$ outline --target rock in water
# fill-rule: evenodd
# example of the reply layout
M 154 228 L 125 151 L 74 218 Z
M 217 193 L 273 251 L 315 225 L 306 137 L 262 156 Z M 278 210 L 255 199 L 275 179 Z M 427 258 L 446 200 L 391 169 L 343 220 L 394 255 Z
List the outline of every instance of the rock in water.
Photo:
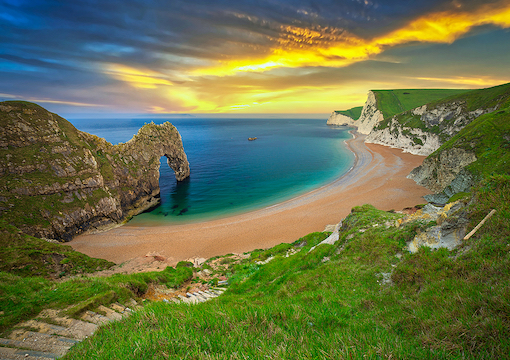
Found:
M 180 135 L 175 127 L 168 122 L 161 125 L 145 124 L 132 139 L 124 144 L 114 145 L 101 138 L 78 130 L 65 119 L 35 104 L 21 101 L 0 102 L 0 214 L 2 218 L 29 234 L 40 237 L 69 240 L 75 235 L 87 230 L 114 223 L 119 223 L 159 202 L 159 169 L 161 156 L 166 156 L 168 164 L 174 171 L 177 180 L 182 181 L 190 175 L 189 166 Z

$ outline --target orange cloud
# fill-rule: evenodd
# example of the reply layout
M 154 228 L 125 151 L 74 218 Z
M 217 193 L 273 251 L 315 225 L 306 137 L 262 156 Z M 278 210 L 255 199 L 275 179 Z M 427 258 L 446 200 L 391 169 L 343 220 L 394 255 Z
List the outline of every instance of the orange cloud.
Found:
M 195 75 L 208 75 L 223 76 L 240 72 L 261 72 L 276 68 L 287 67 L 293 68 L 297 67 L 312 66 L 344 67 L 360 61 L 367 60 L 373 56 L 381 53 L 386 49 L 399 45 L 413 42 L 432 43 L 451 43 L 469 32 L 475 27 L 489 24 L 505 28 L 510 27 L 510 5 L 508 1 L 502 1 L 497 5 L 483 5 L 473 12 L 446 11 L 428 14 L 412 21 L 401 28 L 373 39 L 364 39 L 341 29 L 327 28 L 320 28 L 310 29 L 293 26 L 286 26 L 281 28 L 281 36 L 277 41 L 278 45 L 272 49 L 272 54 L 264 58 L 239 61 L 229 61 L 220 65 L 196 70 Z

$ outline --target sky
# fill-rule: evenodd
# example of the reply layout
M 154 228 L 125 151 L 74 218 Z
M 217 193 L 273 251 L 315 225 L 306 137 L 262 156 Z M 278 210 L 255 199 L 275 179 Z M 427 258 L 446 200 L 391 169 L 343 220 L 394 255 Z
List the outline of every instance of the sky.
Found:
M 370 89 L 453 88 L 482 88 L 510 82 L 510 0 L 412 0 L 307 0 L 86 0 L 0 0 L 0 100 L 25 100 L 34 102 L 60 115 L 123 113 L 218 113 L 222 114 L 271 113 L 322 114 L 363 105 Z

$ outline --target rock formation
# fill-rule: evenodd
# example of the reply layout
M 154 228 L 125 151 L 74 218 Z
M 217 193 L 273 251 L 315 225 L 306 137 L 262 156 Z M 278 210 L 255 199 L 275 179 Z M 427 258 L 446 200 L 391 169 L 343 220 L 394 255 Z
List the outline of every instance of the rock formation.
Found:
M 327 121 L 327 125 L 351 126 L 356 126 L 356 120 L 348 116 L 335 111 L 333 111 Z
M 0 213 L 2 217 L 28 234 L 40 237 L 69 240 L 78 233 L 105 225 L 119 223 L 159 202 L 159 175 L 160 157 L 165 155 L 179 182 L 189 176 L 189 166 L 180 135 L 175 127 L 168 122 L 161 125 L 147 124 L 126 144 L 113 145 L 99 137 L 79 131 L 71 123 L 35 104 L 21 101 L 0 102 L 0 174 L 2 179 L 0 183 Z
M 465 167 L 477 160 L 476 156 L 473 152 L 467 151 L 461 148 L 452 148 L 428 157 L 423 161 L 422 165 L 412 170 L 408 178 L 415 180 L 418 184 L 427 188 L 436 193 L 436 195 L 427 196 L 425 198 L 429 201 L 440 203 L 445 203 L 450 197 L 459 192 L 467 191 L 474 183 L 474 176 L 464 170 Z M 444 192 L 444 194 L 438 195 L 437 194 Z
M 425 197 L 427 201 L 445 203 L 454 195 L 460 192 L 467 192 L 480 178 L 479 172 L 489 172 L 493 169 L 473 171 L 467 169 L 478 161 L 489 162 L 482 160 L 480 155 L 493 156 L 492 146 L 508 146 L 507 121 L 508 107 L 510 103 L 510 83 L 494 87 L 464 92 L 431 102 L 386 118 L 383 117 L 382 108 L 390 108 L 392 100 L 386 100 L 390 103 L 377 103 L 385 100 L 379 91 L 370 91 L 366 102 L 359 119 L 348 125 L 358 126 L 358 133 L 367 134 L 365 142 L 383 145 L 401 149 L 412 154 L 428 156 L 420 167 L 413 170 L 408 177 L 436 193 Z M 501 159 L 499 166 L 504 167 L 505 161 Z M 482 133 L 477 127 L 484 127 Z M 402 110 L 402 103 L 397 99 Z M 328 121 L 332 120 L 333 114 Z
M 420 247 L 425 246 L 433 249 L 442 248 L 447 248 L 451 250 L 458 246 L 465 235 L 468 223 L 469 223 L 466 205 L 463 201 L 457 201 L 448 204 L 443 207 L 438 207 L 428 204 L 422 209 L 400 221 L 399 224 L 412 221 L 419 221 L 423 223 L 429 223 L 433 221 L 437 224 L 427 227 L 425 231 L 419 231 L 412 241 L 407 245 L 407 249 L 412 253 L 416 253 Z

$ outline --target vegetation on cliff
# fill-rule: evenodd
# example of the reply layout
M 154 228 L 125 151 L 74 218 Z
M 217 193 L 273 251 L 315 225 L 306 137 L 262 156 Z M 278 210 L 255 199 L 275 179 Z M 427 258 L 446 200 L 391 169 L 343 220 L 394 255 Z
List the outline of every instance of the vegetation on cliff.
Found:
M 460 94 L 449 96 L 419 105 L 412 108 L 400 111 L 384 116 L 384 120 L 377 125 L 374 129 L 376 131 L 391 127 L 391 131 L 395 134 L 399 130 L 405 135 L 410 133 L 414 129 L 418 129 L 425 133 L 431 133 L 439 136 L 441 144 L 447 141 L 465 126 L 475 119 L 487 112 L 508 107 L 508 101 L 510 98 L 510 84 L 504 84 L 496 87 L 460 92 Z M 391 102 L 389 100 L 381 101 L 381 107 L 391 107 Z M 418 144 L 423 143 L 424 139 L 420 137 L 415 137 L 414 142 Z M 425 105 L 424 109 L 418 111 L 414 108 Z
M 49 308 L 61 310 L 66 309 L 66 315 L 78 317 L 86 310 L 95 309 L 101 305 L 108 305 L 115 301 L 124 303 L 131 298 L 137 298 L 146 292 L 149 284 L 163 284 L 170 288 L 175 288 L 191 278 L 192 270 L 187 266 L 169 267 L 160 272 L 147 272 L 128 275 L 118 274 L 107 277 L 89 277 L 91 273 L 112 267 L 114 264 L 105 260 L 92 258 L 75 251 L 68 246 L 51 243 L 24 234 L 16 228 L 1 221 L 0 228 L 0 333 L 10 329 L 14 324 L 37 315 L 41 310 Z
M 424 160 L 423 164 L 409 175 L 419 183 L 440 194 L 428 198 L 438 202 L 443 202 L 456 194 L 469 192 L 473 185 L 495 174 L 510 174 L 510 83 L 497 87 L 473 91 L 465 94 L 464 96 L 442 101 L 441 104 L 456 103 L 462 103 L 466 112 L 474 111 L 478 109 L 491 108 L 491 112 L 480 115 L 463 127 L 459 131 Z M 447 125 L 441 124 L 436 126 L 443 135 L 442 127 Z

